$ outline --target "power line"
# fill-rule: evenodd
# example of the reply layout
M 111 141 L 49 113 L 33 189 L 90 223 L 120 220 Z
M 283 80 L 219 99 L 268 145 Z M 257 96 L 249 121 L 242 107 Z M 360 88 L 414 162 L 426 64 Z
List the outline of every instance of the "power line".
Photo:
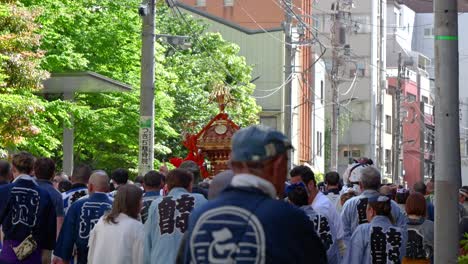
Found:
M 247 10 L 242 6 L 241 1 L 236 2 L 238 3 L 241 9 L 251 20 L 253 22 L 263 31 L 268 34 L 268 35 L 274 39 L 275 39 L 279 42 L 285 45 L 293 46 L 292 45 L 294 44 L 290 43 L 287 43 L 284 41 L 276 37 L 269 32 L 255 20 Z

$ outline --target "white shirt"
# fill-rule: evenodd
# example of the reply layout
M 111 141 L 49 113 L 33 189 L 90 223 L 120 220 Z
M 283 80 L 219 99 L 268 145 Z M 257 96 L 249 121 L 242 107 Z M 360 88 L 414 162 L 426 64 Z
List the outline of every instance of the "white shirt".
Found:
M 122 213 L 116 218 L 117 224 L 105 223 L 102 216 L 90 234 L 89 242 L 88 263 L 93 264 L 109 263 L 116 264 L 138 264 L 143 263 L 144 228 L 142 223 L 130 217 Z

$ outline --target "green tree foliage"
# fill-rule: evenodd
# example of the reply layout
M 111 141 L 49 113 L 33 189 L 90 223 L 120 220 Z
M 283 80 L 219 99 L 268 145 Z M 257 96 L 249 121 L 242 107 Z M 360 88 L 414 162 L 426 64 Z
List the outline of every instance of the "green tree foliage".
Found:
M 17 142 L 16 147 L 28 150 L 39 155 L 51 156 L 60 162 L 62 153 L 60 143 L 63 125 L 70 126 L 67 111 L 73 112 L 75 128 L 75 163 L 87 162 L 96 167 L 110 170 L 117 167 L 136 168 L 138 151 L 139 91 L 140 69 L 141 19 L 136 11 L 140 1 L 105 0 L 20 0 L 32 15 L 20 18 L 27 21 L 26 25 L 34 25 L 34 21 L 41 26 L 27 29 L 38 40 L 34 42 L 24 41 L 22 49 L 32 52 L 35 68 L 42 74 L 49 72 L 94 71 L 109 77 L 129 84 L 134 88 L 132 92 L 98 94 L 76 93 L 74 103 L 63 102 L 58 95 L 48 95 L 47 100 L 30 94 L 41 86 L 37 84 L 46 76 L 27 73 L 26 77 L 37 82 L 24 84 L 31 90 L 25 97 L 30 97 L 29 106 L 33 106 L 36 100 L 38 105 L 27 115 L 39 130 L 22 134 L 23 141 Z M 217 112 L 217 106 L 208 100 L 212 87 L 222 82 L 230 87 L 236 103 L 226 109 L 239 124 L 246 125 L 255 122 L 259 109 L 251 95 L 254 87 L 249 83 L 251 69 L 238 54 L 239 47 L 223 40 L 219 34 L 206 33 L 203 25 L 187 15 L 185 20 L 173 16 L 170 10 L 161 3 L 158 6 L 157 33 L 184 35 L 192 36 L 192 47 L 187 50 L 179 50 L 158 40 L 156 48 L 155 131 L 156 155 L 160 158 L 170 155 L 183 155 L 180 145 L 182 132 L 187 129 L 186 124 L 197 124 L 196 130 Z M 2 83 L 8 82 L 11 75 L 4 67 L 0 73 Z M 3 43 L 0 42 L 2 65 L 4 60 Z M 29 90 L 16 89 L 15 97 Z M 28 112 L 18 107 L 12 110 L 23 114 Z M 10 91 L 5 91 L 9 99 L 15 100 Z M 2 36 L 10 33 L 4 29 Z M 0 108 L 5 107 L 1 99 Z M 6 144 L 0 141 L 0 147 Z M 6 18 L 13 16 L 7 13 Z
M 44 53 L 40 48 L 40 36 L 37 32 L 38 26 L 35 22 L 39 12 L 17 4 L 13 1 L 0 1 L 0 8 L 0 129 L 0 156 L 5 156 L 7 152 L 13 151 L 19 148 L 27 148 L 35 154 L 49 156 L 50 150 L 60 146 L 60 140 L 53 136 L 59 127 L 58 123 L 67 122 L 67 118 L 61 118 L 60 122 L 55 117 L 62 117 L 66 114 L 67 105 L 60 102 L 43 100 L 42 96 L 35 95 L 42 86 L 42 80 L 48 77 L 48 73 L 39 67 Z M 29 141 L 32 137 L 35 141 Z

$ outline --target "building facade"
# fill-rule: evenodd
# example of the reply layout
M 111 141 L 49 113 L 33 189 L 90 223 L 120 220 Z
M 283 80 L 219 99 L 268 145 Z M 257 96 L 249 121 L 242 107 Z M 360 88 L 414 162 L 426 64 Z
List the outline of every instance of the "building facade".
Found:
M 400 158 L 399 156 L 400 168 L 400 182 L 410 189 L 417 181 L 426 181 L 430 179 L 434 176 L 434 108 L 431 100 L 430 83 L 428 75 L 425 71 L 419 70 L 404 69 L 401 78 L 401 106 L 400 111 L 401 115 Z M 394 94 L 398 86 L 398 70 L 394 68 L 388 68 L 389 77 L 388 81 L 389 85 L 389 92 Z
M 349 13 L 345 14 L 344 21 L 346 28 L 342 31 L 343 41 L 348 49 L 342 50 L 344 56 L 339 62 L 339 72 L 340 80 L 338 84 L 339 123 L 338 150 L 338 172 L 342 173 L 353 159 L 361 157 L 368 157 L 374 160 L 383 173 L 384 177 L 391 177 L 391 168 L 387 169 L 387 165 L 391 165 L 391 156 L 387 156 L 392 149 L 392 135 L 385 132 L 385 117 L 392 117 L 392 96 L 386 93 L 386 78 L 385 74 L 386 64 L 386 1 L 362 0 L 364 1 L 316 1 L 313 10 L 317 30 L 320 38 L 327 48 L 324 58 L 328 73 L 332 68 L 334 60 L 332 43 L 333 19 L 337 4 L 351 6 Z M 325 88 L 327 94 L 326 98 L 327 110 L 327 119 L 331 120 L 332 89 L 330 77 Z M 330 8 L 331 4 L 334 9 Z

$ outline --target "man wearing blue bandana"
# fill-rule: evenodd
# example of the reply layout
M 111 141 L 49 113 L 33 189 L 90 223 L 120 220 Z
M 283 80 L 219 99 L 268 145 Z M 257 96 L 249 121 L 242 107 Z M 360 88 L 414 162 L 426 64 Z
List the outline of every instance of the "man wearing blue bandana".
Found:
M 88 187 L 89 197 L 80 199 L 71 205 L 65 218 L 63 226 L 58 239 L 54 254 L 58 257 L 62 259 L 64 263 L 69 263 L 73 256 L 73 249 L 76 245 L 77 253 L 77 262 L 74 264 L 83 264 L 87 263 L 89 233 L 102 215 L 111 208 L 112 202 L 108 196 L 109 186 L 109 178 L 104 171 L 94 171 L 90 177 Z
M 280 132 L 264 126 L 258 125 L 241 129 L 235 133 L 232 139 L 231 158 L 230 162 L 234 175 L 229 186 L 221 192 L 217 198 L 194 210 L 190 218 L 187 243 L 185 247 L 184 263 L 234 263 L 238 262 L 247 263 L 327 263 L 327 256 L 321 241 L 315 232 L 314 225 L 302 210 L 282 200 L 276 198 L 284 192 L 284 184 L 287 174 L 288 152 L 292 147 L 290 142 L 286 136 Z
M 56 233 L 56 213 L 49 194 L 46 190 L 40 188 L 31 175 L 32 175 L 35 158 L 30 154 L 26 152 L 21 152 L 14 155 L 12 161 L 12 171 L 14 179 L 13 183 L 0 186 L 0 222 L 4 236 L 4 243 L 2 252 L 0 254 L 0 263 L 13 263 L 36 264 L 42 262 L 42 254 L 47 252 L 53 249 L 55 245 Z M 37 245 L 36 249 L 25 254 L 27 257 L 20 261 L 13 250 L 31 235 Z M 49 258 L 44 254 L 44 261 L 50 261 L 50 255 Z

